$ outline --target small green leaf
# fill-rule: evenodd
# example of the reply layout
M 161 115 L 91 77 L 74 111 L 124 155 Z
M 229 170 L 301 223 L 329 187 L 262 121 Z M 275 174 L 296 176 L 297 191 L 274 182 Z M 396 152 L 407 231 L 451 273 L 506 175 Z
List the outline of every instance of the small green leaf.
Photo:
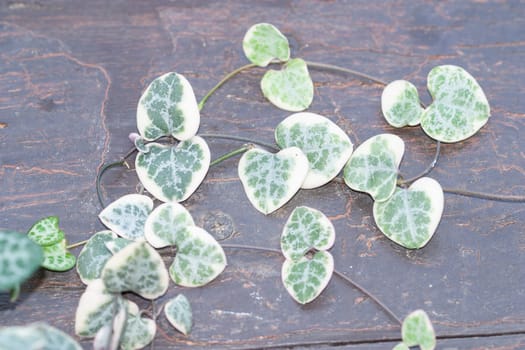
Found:
M 395 135 L 391 134 L 380 134 L 368 139 L 355 150 L 345 167 L 344 172 L 344 180 L 347 185 L 354 190 L 365 192 L 371 195 L 375 201 L 385 201 L 394 193 L 396 186 L 399 166 L 404 152 L 404 143 L 402 139 Z
M 128 245 L 133 242 L 133 241 L 123 238 L 117 237 L 111 241 L 105 242 L 105 245 L 108 250 L 114 255 Z
M 84 337 L 94 337 L 99 329 L 103 327 L 109 323 L 113 317 L 117 296 L 109 292 L 101 279 L 96 279 L 89 284 L 83 294 L 81 295 L 75 316 L 75 334 Z
M 284 255 L 287 259 L 296 260 L 300 259 L 308 252 L 313 249 L 320 250 L 327 250 L 331 248 L 335 240 L 335 230 L 329 219 L 321 212 L 315 209 L 303 206 L 294 209 L 284 227 L 281 237 L 281 249 Z
M 249 28 L 243 39 L 243 49 L 246 56 L 251 62 L 261 67 L 267 66 L 272 60 L 277 59 L 280 61 L 287 61 L 290 56 L 290 50 L 288 40 L 276 27 L 271 24 L 265 23 L 258 23 Z
M 280 71 L 270 70 L 266 72 L 261 81 L 261 89 L 265 97 L 274 105 L 284 110 L 297 112 L 307 109 L 311 104 L 313 100 L 314 88 L 313 83 L 309 74 L 306 62 L 302 59 L 296 58 L 288 61 Z
M 43 259 L 42 248 L 36 244 L 26 236 L 16 232 L 0 230 L 0 291 L 8 291 L 12 289 L 16 289 L 37 270 Z
M 103 224 L 118 235 L 127 239 L 136 241 L 140 241 L 144 240 L 144 227 L 146 219 L 153 208 L 153 200 L 147 196 L 136 194 L 130 194 L 121 197 L 107 206 L 99 215 L 99 217 Z
M 199 110 L 192 87 L 184 76 L 173 72 L 162 75 L 155 79 L 148 87 L 140 99 L 137 108 L 137 125 L 139 132 L 144 139 L 150 141 L 155 140 L 163 136 L 167 136 L 171 135 L 178 140 L 186 140 L 192 138 L 197 132 L 200 122 L 200 115 Z
M 421 350 L 433 350 L 436 345 L 436 339 L 434 330 L 428 315 L 422 310 L 416 310 L 410 314 L 404 319 L 402 327 L 402 338 L 407 347 L 408 348 L 414 346 L 419 346 Z
M 51 216 L 39 220 L 32 226 L 28 233 L 28 237 L 36 243 L 41 246 L 46 246 L 53 245 L 61 241 L 65 238 L 63 232 L 59 228 L 59 218 L 55 216 Z
M 396 345 L 392 350 L 410 350 L 410 348 L 404 343 L 400 343 Z
M 21 349 L 56 350 L 82 350 L 82 347 L 73 339 L 68 335 L 60 330 L 45 323 L 35 323 L 25 326 L 20 326 L 6 327 L 0 330 L 0 349 Z
M 381 98 L 381 106 L 384 117 L 391 126 L 399 128 L 407 125 L 412 126 L 418 125 L 420 122 L 423 109 L 420 104 L 419 97 L 416 87 L 408 81 L 402 80 L 397 80 L 388 84 L 383 91 Z
M 490 106 L 482 89 L 475 79 L 461 67 L 450 65 L 444 65 L 433 68 L 430 72 L 427 79 L 428 89 L 434 100 L 430 106 L 424 111 L 420 121 L 423 129 L 430 137 L 443 142 L 456 142 L 461 141 L 473 135 L 486 124 L 490 116 Z
M 41 247 L 44 255 L 44 259 L 40 265 L 44 268 L 53 271 L 61 272 L 66 271 L 71 269 L 75 266 L 76 262 L 76 257 L 66 250 L 66 241 L 65 239 L 60 242 L 50 246 Z
M 156 323 L 152 320 L 141 316 L 137 307 L 129 308 L 125 327 L 120 342 L 120 348 L 123 350 L 132 350 L 141 349 L 151 343 L 154 338 L 156 331 Z
M 195 287 L 202 286 L 210 282 L 218 276 L 224 269 L 227 263 L 225 254 L 221 246 L 211 235 L 201 228 L 192 226 L 181 232 L 177 246 L 177 252 L 174 260 L 169 270 L 170 275 L 172 279 L 176 284 L 187 287 Z
M 280 123 L 275 130 L 275 136 L 276 142 L 281 148 L 296 147 L 300 148 L 307 157 L 309 162 L 309 171 L 301 188 L 309 189 L 319 187 L 331 181 L 343 168 L 352 154 L 353 146 L 347 134 L 333 122 L 322 116 L 315 113 L 304 112 L 292 114 Z
M 239 162 L 238 169 L 239 176 L 247 196 L 250 201 L 255 208 L 264 214 L 268 214 L 276 210 L 282 206 L 292 198 L 302 185 L 307 174 L 309 167 L 307 158 L 299 148 L 295 147 L 291 147 L 282 150 L 276 154 L 271 153 L 260 149 L 252 149 L 244 153 Z
M 174 298 L 167 302 L 164 308 L 164 312 L 166 317 L 172 326 L 179 331 L 186 335 L 190 333 L 192 326 L 193 321 L 192 318 L 192 311 L 191 306 L 187 298 L 183 294 L 179 294 L 178 296 Z
M 101 231 L 93 235 L 84 246 L 78 255 L 77 266 L 77 271 L 81 280 L 85 284 L 89 284 L 94 280 L 99 278 L 102 270 L 105 264 L 112 254 L 105 245 L 109 242 L 113 242 L 117 237 L 112 231 Z
M 172 245 L 176 245 L 179 240 L 177 239 L 181 232 L 186 230 L 187 227 L 195 225 L 191 214 L 181 205 L 177 203 L 164 203 L 156 208 L 150 215 L 146 221 L 145 228 L 145 236 L 148 242 L 155 248 L 160 248 Z
M 314 300 L 324 290 L 331 278 L 334 268 L 333 258 L 330 253 L 323 251 L 319 251 L 310 258 L 305 256 L 296 261 L 286 259 L 282 267 L 282 280 L 285 287 L 289 294 L 300 304 L 305 304 Z
M 389 239 L 402 246 L 409 249 L 418 249 L 424 247 L 432 237 L 441 219 L 444 203 L 443 190 L 438 182 L 428 177 L 423 177 L 416 181 L 407 189 L 397 188 L 393 196 L 383 202 L 374 202 L 373 213 L 375 221 L 378 227 Z
M 108 291 L 116 293 L 131 291 L 147 299 L 156 299 L 165 293 L 168 287 L 169 278 L 167 270 L 161 257 L 158 252 L 145 242 L 134 242 L 125 247 L 108 260 L 102 272 L 101 277 Z
M 146 146 L 150 152 L 146 153 L 139 153 L 135 161 L 137 175 L 144 186 L 154 197 L 164 202 L 181 202 L 188 198 L 198 187 L 204 179 L 209 168 L 210 162 L 210 150 L 205 140 L 198 136 L 195 136 L 188 140 L 181 142 L 176 146 L 163 145 L 155 143 L 151 143 Z

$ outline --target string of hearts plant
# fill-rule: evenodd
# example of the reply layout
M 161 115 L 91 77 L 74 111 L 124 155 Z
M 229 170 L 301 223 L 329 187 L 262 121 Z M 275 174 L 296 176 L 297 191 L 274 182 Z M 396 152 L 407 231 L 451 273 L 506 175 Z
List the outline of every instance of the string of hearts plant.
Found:
M 130 292 L 153 301 L 166 293 L 170 279 L 177 285 L 188 287 L 204 286 L 219 276 L 228 263 L 223 248 L 260 250 L 284 255 L 281 272 L 284 289 L 300 304 L 310 303 L 320 295 L 335 274 L 368 296 L 401 326 L 401 342 L 393 349 L 400 350 L 418 346 L 424 350 L 435 349 L 436 338 L 431 322 L 423 310 L 415 310 L 402 321 L 385 305 L 353 280 L 334 269 L 334 259 L 329 251 L 335 241 L 335 228 L 320 210 L 304 206 L 295 207 L 284 226 L 281 236 L 281 249 L 220 243 L 202 228 L 196 226 L 191 214 L 180 204 L 192 195 L 203 181 L 210 167 L 226 159 L 242 154 L 238 164 L 238 174 L 248 200 L 261 213 L 268 215 L 285 205 L 299 190 L 317 188 L 333 181 L 342 181 L 352 190 L 368 193 L 374 200 L 372 211 L 378 229 L 389 239 L 408 249 L 422 249 L 434 235 L 441 219 L 445 192 L 496 200 L 524 202 L 525 198 L 443 189 L 437 181 L 427 176 L 436 165 L 441 143 L 459 142 L 472 136 L 487 123 L 491 113 L 488 102 L 477 81 L 461 67 L 449 65 L 435 67 L 428 75 L 428 88 L 433 100 L 427 108 L 420 103 L 416 87 L 407 81 L 399 80 L 387 84 L 379 79 L 340 67 L 290 58 L 290 49 L 287 38 L 271 24 L 261 23 L 250 27 L 243 40 L 243 50 L 251 63 L 231 72 L 197 103 L 191 85 L 183 75 L 173 72 L 157 77 L 142 94 L 137 107 L 137 132 L 129 135 L 135 147 L 119 161 L 102 167 L 97 180 L 97 193 L 104 208 L 99 181 L 107 169 L 124 163 L 136 150 L 135 170 L 146 192 L 163 203 L 155 207 L 151 197 L 142 193 L 124 195 L 103 209 L 99 217 L 108 230 L 95 233 L 86 241 L 68 247 L 56 217 L 43 218 L 31 228 L 27 236 L 5 231 L 0 232 L 1 263 L 12 268 L 0 270 L 0 290 L 12 291 L 15 299 L 21 283 L 31 275 L 38 266 L 62 272 L 75 266 L 86 290 L 80 299 L 75 319 L 75 333 L 82 337 L 94 337 L 95 349 L 139 349 L 153 342 L 156 331 L 156 310 L 148 316 L 133 302 L 124 298 L 123 293 Z M 392 127 L 421 126 L 425 133 L 437 142 L 435 158 L 421 174 L 405 180 L 400 177 L 399 170 L 405 147 L 403 140 L 394 134 L 381 134 L 371 137 L 356 148 L 344 130 L 324 116 L 305 111 L 313 101 L 314 87 L 308 68 L 327 69 L 356 75 L 385 86 L 381 99 L 382 113 Z M 199 134 L 200 113 L 209 97 L 228 80 L 245 69 L 283 63 L 282 70 L 267 70 L 260 83 L 263 95 L 278 108 L 294 112 L 275 127 L 275 145 L 234 136 Z M 190 301 L 180 294 L 163 305 L 164 315 L 176 329 L 185 334 L 190 333 L 193 321 Z M 58 344 L 55 338 L 48 338 L 41 329 L 49 326 L 37 324 L 26 327 L 13 327 L 0 330 L 0 341 L 26 345 L 33 341 Z M 212 161 L 206 139 L 215 137 L 247 142 L 244 146 Z M 173 258 L 170 267 L 166 269 L 159 249 L 168 247 Z M 60 336 L 71 349 L 81 348 L 68 336 L 56 330 L 48 334 Z M 76 260 L 68 250 L 85 243 Z M 342 172 L 342 180 L 336 177 Z

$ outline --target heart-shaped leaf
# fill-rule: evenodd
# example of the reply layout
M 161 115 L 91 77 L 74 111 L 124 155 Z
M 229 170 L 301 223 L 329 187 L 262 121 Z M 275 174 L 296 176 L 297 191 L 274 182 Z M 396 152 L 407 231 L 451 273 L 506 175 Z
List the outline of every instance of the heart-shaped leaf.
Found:
M 36 323 L 24 326 L 20 326 L 6 327 L 0 330 L 0 349 L 21 349 L 56 350 L 82 350 L 82 347 L 73 339 L 67 334 L 56 328 L 44 323 Z
M 261 81 L 261 89 L 265 97 L 273 104 L 279 108 L 289 111 L 301 111 L 307 109 L 313 101 L 314 88 L 313 83 L 309 74 L 306 62 L 302 59 L 296 58 L 288 61 L 280 71 L 270 70 L 266 72 Z
M 307 158 L 299 148 L 295 147 L 291 147 L 282 150 L 276 154 L 271 153 L 260 149 L 252 149 L 244 153 L 239 162 L 238 169 L 239 176 L 247 196 L 250 201 L 255 208 L 264 214 L 268 214 L 276 210 L 282 206 L 292 198 L 302 185 L 307 174 L 309 167 Z
M 380 134 L 368 139 L 355 150 L 344 169 L 344 180 L 347 185 L 354 190 L 365 192 L 371 195 L 375 201 L 384 201 L 389 198 L 395 191 L 398 173 L 398 169 L 404 152 L 404 142 L 398 136 L 391 134 Z
M 226 266 L 227 262 L 225 254 L 221 246 L 211 235 L 201 228 L 192 225 L 180 233 L 177 245 L 177 252 L 174 260 L 169 269 L 170 276 L 176 284 L 187 287 L 195 287 L 202 286 L 210 282 L 214 279 L 223 271 Z
M 114 255 L 128 245 L 133 242 L 127 239 L 118 237 L 110 241 L 105 242 L 105 245 L 108 250 Z
M 375 221 L 380 230 L 390 239 L 396 243 L 408 249 L 419 249 L 426 245 L 433 235 L 441 219 L 444 203 L 443 191 L 440 185 L 437 181 L 427 177 L 416 180 L 408 189 L 397 188 L 394 194 L 387 201 L 374 203 L 373 212 Z
M 313 113 L 303 112 L 292 114 L 280 123 L 275 130 L 275 135 L 276 143 L 282 148 L 292 147 L 294 146 L 300 148 L 307 157 L 309 162 L 309 171 L 301 188 L 309 189 L 319 187 L 331 181 L 343 168 L 352 154 L 353 146 L 347 134 L 333 122 L 323 116 Z
M 274 26 L 268 23 L 259 23 L 250 27 L 243 39 L 243 49 L 246 56 L 251 62 L 261 67 L 267 66 L 272 60 L 277 59 L 280 61 L 287 61 L 290 56 L 290 50 L 287 38 Z
M 323 251 L 319 251 L 310 258 L 305 256 L 295 261 L 286 258 L 282 268 L 282 280 L 285 287 L 289 294 L 300 304 L 305 304 L 312 301 L 324 290 L 331 278 L 334 268 L 333 258 L 329 252 Z
M 139 153 L 136 159 L 136 171 L 139 178 L 146 189 L 154 196 L 158 199 L 164 202 L 181 202 L 188 198 L 198 187 L 205 177 L 210 165 L 210 151 L 206 142 L 200 136 L 195 136 L 188 140 L 181 142 L 176 146 L 161 145 L 156 143 L 151 143 L 147 145 L 149 153 Z
M 83 294 L 81 295 L 75 316 L 75 334 L 84 337 L 91 337 L 95 336 L 99 329 L 103 327 L 109 323 L 113 317 L 116 305 L 117 295 L 110 293 L 106 288 L 102 280 L 100 279 L 94 279 L 87 287 Z
M 36 243 L 41 246 L 46 246 L 53 245 L 61 241 L 65 238 L 64 233 L 59 228 L 59 218 L 56 216 L 52 216 L 41 219 L 34 224 L 28 232 L 28 237 Z
M 125 328 L 120 340 L 120 349 L 125 350 L 134 350 L 143 348 L 153 340 L 156 332 L 156 322 L 140 315 L 137 305 L 132 303 L 133 307 L 128 307 L 128 311 Z
M 121 197 L 107 206 L 99 215 L 99 217 L 103 224 L 118 235 L 127 239 L 137 241 L 144 240 L 144 227 L 146 219 L 153 208 L 153 200 L 147 196 L 136 194 L 130 194 Z
M 100 278 L 101 271 L 109 258 L 111 258 L 112 254 L 106 246 L 106 243 L 114 241 L 117 237 L 112 231 L 102 231 L 94 234 L 83 247 L 78 256 L 77 263 L 77 271 L 81 280 L 85 284 L 89 284 L 94 280 Z
M 191 331 L 193 321 L 192 320 L 192 311 L 191 306 L 187 298 L 183 294 L 179 294 L 174 298 L 167 302 L 164 308 L 164 312 L 166 317 L 172 326 L 179 331 L 186 335 Z
M 186 140 L 192 138 L 197 132 L 200 122 L 200 117 L 199 110 L 192 87 L 185 77 L 174 72 L 170 72 L 157 78 L 151 83 L 143 94 L 139 101 L 137 109 L 137 126 L 140 134 L 147 140 L 155 140 L 163 136 L 167 136 L 171 135 L 178 140 Z
M 20 284 L 30 277 L 40 265 L 43 259 L 42 248 L 26 236 L 17 232 L 5 231 L 0 230 L 0 291 L 8 291 L 14 289 L 18 289 Z
M 414 126 L 419 124 L 420 122 L 423 109 L 420 104 L 419 96 L 416 87 L 406 80 L 397 80 L 388 84 L 383 91 L 381 98 L 381 106 L 384 117 L 391 126 L 395 127 Z
M 461 67 L 450 65 L 442 65 L 432 69 L 427 78 L 428 89 L 433 98 L 433 102 L 423 113 L 421 120 L 422 129 L 431 137 L 442 142 L 457 142 L 465 139 L 476 133 L 488 120 L 490 116 L 490 106 L 482 89 L 475 79 Z
M 313 249 L 320 250 L 327 250 L 331 248 L 335 240 L 335 230 L 329 219 L 321 212 L 315 209 L 303 206 L 294 209 L 284 227 L 281 237 L 281 249 L 284 255 L 287 259 L 296 260 L 300 259 L 308 252 Z
M 422 310 L 416 310 L 410 314 L 404 319 L 402 327 L 402 339 L 404 344 L 408 347 L 419 346 L 421 350 L 433 350 L 436 345 L 436 339 L 434 330 L 428 315 Z
M 156 299 L 165 293 L 168 287 L 169 279 L 168 273 L 161 257 L 157 251 L 145 242 L 134 242 L 124 248 L 108 260 L 102 272 L 101 277 L 107 290 L 114 293 L 118 293 L 127 291 L 131 291 L 147 299 Z
M 43 268 L 53 271 L 63 272 L 71 269 L 75 266 L 76 262 L 76 257 L 67 250 L 66 245 L 66 240 L 65 239 L 55 244 L 50 246 L 46 246 L 42 247 L 44 258 L 41 264 Z
M 145 228 L 145 236 L 148 242 L 155 248 L 160 248 L 172 245 L 176 245 L 179 240 L 177 239 L 181 232 L 187 229 L 187 227 L 195 225 L 191 214 L 181 205 L 177 203 L 164 203 L 156 208 L 150 215 L 146 221 Z

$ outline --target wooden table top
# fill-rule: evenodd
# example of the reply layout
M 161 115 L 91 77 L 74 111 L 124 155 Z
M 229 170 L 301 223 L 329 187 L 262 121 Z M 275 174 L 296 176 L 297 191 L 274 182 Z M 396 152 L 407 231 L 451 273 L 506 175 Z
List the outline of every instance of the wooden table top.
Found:
M 138 97 L 153 78 L 173 70 L 189 78 L 198 100 L 227 73 L 248 62 L 242 53 L 242 36 L 253 23 L 268 22 L 275 24 L 290 40 L 293 56 L 355 69 L 387 80 L 408 79 L 417 86 L 425 103 L 431 101 L 425 89 L 427 72 L 436 65 L 457 64 L 468 70 L 482 86 L 491 105 L 492 117 L 479 133 L 463 142 L 442 145 L 439 163 L 431 175 L 445 187 L 512 195 L 525 195 L 525 76 L 525 3 L 521 1 L 270 1 L 248 2 L 226 1 L 110 1 L 20 0 L 0 3 L 0 227 L 24 232 L 39 218 L 57 214 L 70 243 L 85 239 L 104 227 L 97 218 L 100 209 L 95 188 L 96 173 L 104 163 L 119 159 L 131 146 L 127 135 L 137 130 L 135 116 Z M 525 349 L 525 205 L 446 195 L 443 219 L 430 243 L 422 250 L 410 251 L 393 244 L 375 228 L 370 197 L 335 182 L 318 189 L 300 191 L 285 207 L 266 217 L 250 206 L 237 175 L 237 159 L 231 159 L 211 169 L 202 185 L 185 204 L 199 225 L 218 235 L 224 229 L 233 231 L 227 242 L 277 248 L 283 224 L 295 206 L 306 205 L 321 209 L 333 222 L 337 236 L 332 252 L 338 270 L 360 283 L 402 318 L 415 309 L 424 308 L 435 326 L 439 349 Z M 224 272 L 208 286 L 192 289 L 171 286 L 165 298 L 183 292 L 193 305 L 195 324 L 189 337 L 172 330 L 165 319 L 159 318 L 155 348 L 236 348 L 332 346 L 343 349 L 391 349 L 400 338 L 400 328 L 376 304 L 335 276 L 317 300 L 303 307 L 293 301 L 282 285 L 280 272 L 282 257 L 271 253 L 227 249 L 228 265 Z M 403 138 L 407 146 L 400 173 L 410 176 L 425 168 L 434 155 L 435 143 L 418 128 L 393 129 L 386 124 L 380 112 L 381 86 L 352 76 L 311 69 L 316 91 L 310 111 L 325 115 L 346 131 L 356 146 L 375 134 L 390 132 Z M 201 114 L 200 133 L 222 133 L 273 142 L 273 128 L 290 113 L 277 109 L 264 99 L 258 85 L 264 69 L 251 69 L 234 78 L 210 98 Z M 65 273 L 39 272 L 23 286 L 19 301 L 10 304 L 7 293 L 0 294 L 0 325 L 16 325 L 43 320 L 73 335 L 75 310 L 84 287 L 74 270 Z M 109 170 L 103 180 L 104 195 L 107 201 L 137 190 L 136 172 L 122 168 Z M 240 145 L 232 141 L 208 139 L 213 158 Z M 148 308 L 150 303 L 136 298 L 141 308 Z M 92 341 L 82 341 L 84 348 L 90 348 Z

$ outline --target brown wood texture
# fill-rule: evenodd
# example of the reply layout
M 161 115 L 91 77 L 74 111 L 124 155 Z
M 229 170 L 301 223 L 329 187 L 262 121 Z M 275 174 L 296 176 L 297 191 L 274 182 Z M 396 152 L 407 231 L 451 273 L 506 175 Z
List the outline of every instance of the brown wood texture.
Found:
M 245 32 L 255 22 L 271 22 L 281 29 L 292 45 L 292 56 L 357 69 L 388 81 L 405 78 L 416 84 L 425 102 L 431 101 L 425 89 L 427 72 L 438 64 L 455 64 L 465 67 L 483 86 L 492 108 L 492 118 L 477 135 L 461 143 L 443 145 L 438 167 L 430 174 L 445 187 L 525 196 L 525 87 L 525 3 L 521 1 L 245 1 L 15 1 L 0 2 L 0 227 L 25 232 L 37 218 L 57 214 L 70 242 L 81 241 L 102 228 L 95 188 L 96 173 L 103 163 L 119 159 L 131 146 L 126 136 L 135 130 L 135 108 L 139 97 L 152 78 L 172 70 L 186 75 L 199 99 L 227 73 L 246 63 L 240 43 Z M 382 236 L 374 224 L 371 198 L 334 182 L 319 189 L 300 191 L 286 206 L 267 217 L 257 212 L 248 202 L 237 176 L 237 160 L 230 160 L 212 168 L 196 193 L 184 203 L 198 223 L 217 235 L 226 223 L 234 233 L 226 242 L 278 248 L 282 225 L 295 206 L 308 205 L 322 210 L 335 224 L 337 238 L 333 250 L 336 268 L 370 290 L 401 318 L 418 307 L 426 310 L 435 325 L 440 349 L 521 349 L 525 347 L 525 204 L 512 204 L 446 195 L 443 219 L 433 239 L 423 250 L 405 251 Z M 335 276 L 317 301 L 305 306 L 296 305 L 283 288 L 280 275 L 282 257 L 267 253 L 227 249 L 228 267 L 216 280 L 203 288 L 189 289 L 172 286 L 158 304 L 183 291 L 194 308 L 194 331 L 187 337 L 175 332 L 161 315 L 154 348 L 246 348 L 338 345 L 346 349 L 390 349 L 400 337 L 399 326 L 370 300 Z M 344 129 L 356 145 L 379 132 L 395 133 L 406 141 L 406 152 L 400 172 L 410 177 L 428 165 L 436 146 L 419 128 L 393 129 L 386 124 L 380 113 L 381 86 L 349 76 L 311 69 L 316 91 L 310 111 L 325 115 Z M 273 142 L 273 128 L 289 113 L 270 106 L 258 88 L 264 69 L 254 69 L 240 74 L 212 96 L 202 111 L 200 133 L 224 133 Z M 23 286 L 20 300 L 11 305 L 6 294 L 0 294 L 0 326 L 46 321 L 73 335 L 75 309 L 84 288 L 74 270 L 64 273 L 40 272 Z M 107 201 L 136 191 L 137 178 L 133 170 L 111 169 L 103 179 Z M 213 158 L 239 146 L 237 142 L 208 139 Z M 142 308 L 150 308 L 149 303 L 136 298 Z M 83 340 L 83 347 L 90 348 L 92 342 Z

